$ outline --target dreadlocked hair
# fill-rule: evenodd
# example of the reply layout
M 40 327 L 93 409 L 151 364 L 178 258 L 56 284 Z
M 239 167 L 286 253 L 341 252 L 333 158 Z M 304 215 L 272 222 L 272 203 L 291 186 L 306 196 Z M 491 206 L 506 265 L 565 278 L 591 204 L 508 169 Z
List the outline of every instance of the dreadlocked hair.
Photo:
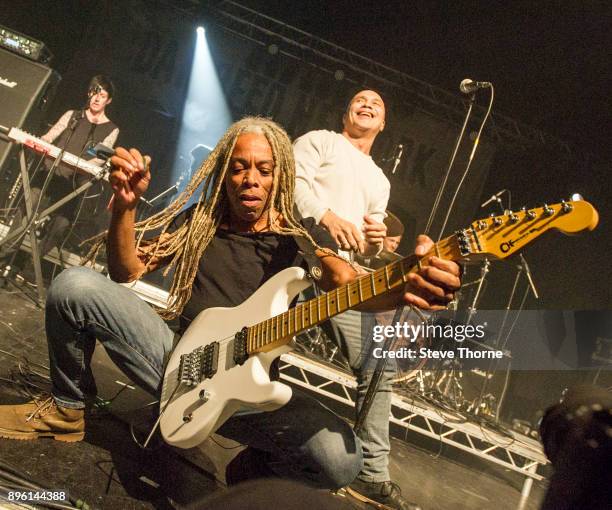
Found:
M 268 215 L 268 230 L 284 235 L 295 235 L 305 237 L 314 248 L 322 251 L 331 256 L 339 257 L 334 251 L 319 246 L 294 216 L 295 163 L 291 141 L 283 128 L 271 120 L 259 117 L 246 117 L 230 126 L 217 145 L 195 173 L 184 191 L 163 210 L 146 219 L 135 224 L 136 240 L 136 249 L 145 267 L 138 279 L 146 272 L 153 260 L 163 260 L 167 265 L 163 273 L 165 276 L 174 266 L 175 272 L 169 294 L 167 309 L 157 308 L 157 313 L 164 319 L 170 320 L 179 316 L 191 296 L 192 286 L 201 256 L 211 241 L 223 219 L 229 217 L 229 205 L 224 186 L 231 155 L 240 134 L 251 133 L 263 134 L 269 143 L 274 157 L 273 182 L 269 199 L 268 212 L 278 212 L 285 221 L 282 227 Z M 167 231 L 177 215 L 183 208 L 201 184 L 202 190 L 201 196 L 184 222 L 171 232 Z M 108 230 L 90 239 L 95 243 L 85 258 L 86 262 L 93 263 L 107 238 Z M 145 233 L 159 230 L 158 235 L 149 239 L 144 239 Z

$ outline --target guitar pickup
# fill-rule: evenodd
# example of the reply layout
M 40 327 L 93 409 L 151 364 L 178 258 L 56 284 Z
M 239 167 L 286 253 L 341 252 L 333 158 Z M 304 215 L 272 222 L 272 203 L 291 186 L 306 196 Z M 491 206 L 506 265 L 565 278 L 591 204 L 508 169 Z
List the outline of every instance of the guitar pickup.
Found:
M 216 373 L 218 368 L 219 348 L 219 342 L 213 342 L 205 347 L 201 355 L 201 379 L 212 378 Z
M 234 338 L 234 348 L 233 357 L 234 361 L 237 365 L 241 365 L 245 363 L 249 356 L 247 348 L 247 338 L 248 328 L 243 327 L 241 331 L 237 332 Z

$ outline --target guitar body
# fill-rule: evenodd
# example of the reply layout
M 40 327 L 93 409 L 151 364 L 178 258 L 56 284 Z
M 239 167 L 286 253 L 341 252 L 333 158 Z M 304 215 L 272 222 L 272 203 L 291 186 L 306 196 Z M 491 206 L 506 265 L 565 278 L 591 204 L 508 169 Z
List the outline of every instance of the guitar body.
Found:
M 160 427 L 164 439 L 171 445 L 183 448 L 195 447 L 202 442 L 237 411 L 270 411 L 280 408 L 288 402 L 292 394 L 291 389 L 286 385 L 269 379 L 270 364 L 282 354 L 291 350 L 289 344 L 278 347 L 268 352 L 252 355 L 241 365 L 234 364 L 234 335 L 246 326 L 251 326 L 286 311 L 295 297 L 310 284 L 303 269 L 294 267 L 284 270 L 270 279 L 242 304 L 233 308 L 211 308 L 203 311 L 193 321 L 174 350 L 168 363 L 164 378 L 160 403 L 161 416 Z M 195 386 L 179 385 L 178 375 L 181 356 L 214 342 L 219 342 L 219 351 L 217 371 L 213 377 L 205 379 Z

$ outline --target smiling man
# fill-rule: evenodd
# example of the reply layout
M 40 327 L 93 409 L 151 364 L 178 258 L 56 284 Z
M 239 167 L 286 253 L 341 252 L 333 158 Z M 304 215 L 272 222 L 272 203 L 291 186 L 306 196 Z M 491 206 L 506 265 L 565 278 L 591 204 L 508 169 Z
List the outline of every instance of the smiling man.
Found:
M 296 140 L 294 146 L 296 161 L 296 207 L 301 217 L 311 217 L 328 230 L 341 250 L 349 257 L 352 252 L 371 257 L 381 251 L 386 228 L 383 223 L 390 190 L 390 183 L 381 170 L 372 160 L 370 153 L 375 138 L 385 127 L 385 106 L 380 94 L 371 90 L 364 90 L 357 93 L 350 101 L 343 117 L 343 129 L 341 133 L 323 130 L 309 132 Z
M 375 139 L 385 126 L 386 109 L 382 97 L 374 90 L 361 90 L 352 97 L 342 118 L 343 128 L 341 133 L 323 130 L 312 131 L 297 139 L 294 144 L 296 163 L 296 209 L 302 217 L 312 217 L 331 234 L 342 254 L 351 261 L 355 255 L 371 258 L 382 252 L 387 229 L 384 222 L 390 191 L 390 182 L 369 155 Z M 364 453 L 364 468 L 347 489 L 356 498 L 369 503 L 402 510 L 417 508 L 403 497 L 397 485 L 391 482 L 388 468 L 390 448 L 389 429 L 393 372 L 390 364 L 376 392 L 369 412 L 359 433 Z M 361 408 L 373 373 L 372 352 L 372 331 L 376 321 L 373 315 L 351 310 L 332 319 L 324 327 L 329 336 L 339 345 L 357 379 L 358 389 L 356 404 L 357 413 Z

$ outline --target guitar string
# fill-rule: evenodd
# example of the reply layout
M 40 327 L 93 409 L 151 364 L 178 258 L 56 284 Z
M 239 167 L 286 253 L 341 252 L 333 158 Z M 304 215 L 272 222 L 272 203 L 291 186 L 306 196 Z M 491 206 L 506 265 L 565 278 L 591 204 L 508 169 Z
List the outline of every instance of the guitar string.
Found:
M 350 301 L 351 290 L 356 287 L 359 291 L 359 304 L 378 295 L 376 282 L 386 281 L 383 293 L 393 288 L 389 282 L 389 267 L 391 272 L 399 268 L 400 273 L 404 273 L 403 263 L 404 259 L 386 266 L 343 286 L 343 291 L 339 291 L 340 287 L 305 302 L 253 325 L 245 327 L 249 329 L 265 323 L 271 323 L 267 327 L 268 336 L 276 337 L 277 332 L 274 322 L 279 322 L 279 317 L 286 315 L 281 324 L 281 332 L 284 325 L 287 325 L 288 335 L 295 336 L 300 332 L 308 328 L 303 326 L 305 316 L 309 323 L 308 327 L 313 327 L 317 324 L 310 323 L 313 315 L 310 311 L 311 305 L 316 301 L 317 320 L 314 322 L 319 323 L 352 308 Z M 217 341 L 220 348 L 218 364 L 224 364 L 227 359 L 225 346 L 236 338 L 236 333 Z M 302 311 L 302 326 L 290 333 L 292 322 L 290 310 L 294 310 L 293 323 L 297 322 L 298 311 L 300 307 Z M 440 249 L 447 251 L 452 241 L 451 237 L 440 240 L 435 246 L 439 256 Z M 361 296 L 362 292 L 362 282 L 366 282 L 369 287 L 370 297 L 365 299 Z M 336 311 L 330 314 L 330 298 L 334 293 L 336 297 Z M 340 298 L 346 299 L 349 306 L 339 313 Z M 328 317 L 321 318 L 321 303 Z M 259 333 L 255 332 L 251 340 L 256 339 Z M 247 330 L 247 349 L 249 342 Z M 283 338 L 282 333 L 278 340 Z

